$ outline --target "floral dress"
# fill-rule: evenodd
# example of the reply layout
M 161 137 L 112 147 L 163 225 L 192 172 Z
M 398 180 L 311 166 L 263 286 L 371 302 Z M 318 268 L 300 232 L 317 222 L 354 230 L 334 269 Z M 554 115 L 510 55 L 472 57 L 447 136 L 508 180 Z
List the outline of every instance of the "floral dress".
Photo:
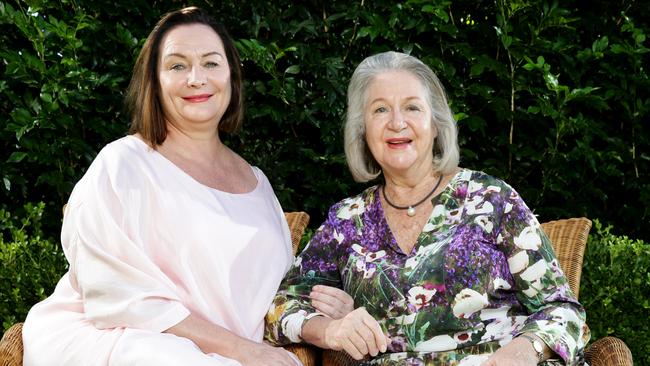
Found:
M 316 313 L 308 298 L 312 285 L 321 284 L 341 288 L 354 298 L 355 308 L 363 306 L 375 318 L 392 341 L 386 352 L 364 362 L 369 365 L 478 365 L 497 349 L 525 331 L 540 336 L 559 358 L 547 361 L 547 365 L 577 365 L 583 363 L 582 350 L 589 338 L 584 310 L 571 291 L 548 239 L 535 216 L 514 189 L 504 182 L 481 172 L 462 169 L 454 176 L 441 194 L 433 198 L 433 210 L 411 252 L 406 254 L 400 249 L 387 223 L 380 199 L 378 186 L 370 187 L 359 195 L 332 205 L 326 220 L 294 263 L 281 285 L 267 316 L 266 338 L 274 344 L 299 343 L 302 323 Z

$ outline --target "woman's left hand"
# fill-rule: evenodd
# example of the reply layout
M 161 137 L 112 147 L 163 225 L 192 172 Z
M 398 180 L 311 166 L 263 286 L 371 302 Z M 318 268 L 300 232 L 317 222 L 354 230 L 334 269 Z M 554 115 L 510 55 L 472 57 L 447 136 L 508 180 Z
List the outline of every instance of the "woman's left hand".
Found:
M 342 290 L 334 287 L 322 285 L 315 285 L 312 289 L 310 296 L 312 306 L 321 313 L 334 319 L 340 319 L 354 310 L 354 301 L 351 296 Z
M 526 366 L 528 365 L 533 366 L 538 364 L 537 354 L 532 345 L 531 342 L 523 338 L 516 338 L 503 347 L 499 348 L 490 358 L 481 364 L 481 366 Z

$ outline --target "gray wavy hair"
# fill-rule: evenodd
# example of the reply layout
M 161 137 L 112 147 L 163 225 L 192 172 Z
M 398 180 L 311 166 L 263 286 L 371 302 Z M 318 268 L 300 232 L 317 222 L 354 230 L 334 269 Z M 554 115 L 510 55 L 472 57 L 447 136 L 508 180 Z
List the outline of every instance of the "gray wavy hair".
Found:
M 369 150 L 365 137 L 365 129 L 364 112 L 367 101 L 367 90 L 370 84 L 377 75 L 387 71 L 403 70 L 411 73 L 420 80 L 428 97 L 427 101 L 432 112 L 432 125 L 437 132 L 433 147 L 433 170 L 439 173 L 446 174 L 451 172 L 458 167 L 459 159 L 459 150 L 457 138 L 457 125 L 447 101 L 445 92 L 439 80 L 435 74 L 428 66 L 418 59 L 407 54 L 390 51 L 377 54 L 366 58 L 356 68 L 351 78 L 348 88 L 346 119 L 344 129 L 344 144 L 347 163 L 355 181 L 360 182 L 368 182 L 378 177 L 381 172 L 381 168 Z

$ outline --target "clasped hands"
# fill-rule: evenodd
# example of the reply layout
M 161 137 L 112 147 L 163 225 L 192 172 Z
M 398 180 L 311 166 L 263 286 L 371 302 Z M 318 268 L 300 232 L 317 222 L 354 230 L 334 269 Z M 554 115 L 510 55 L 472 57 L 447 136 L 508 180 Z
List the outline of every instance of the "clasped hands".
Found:
M 312 306 L 318 311 L 331 318 L 324 329 L 324 345 L 329 349 L 346 351 L 350 356 L 357 360 L 363 359 L 366 355 L 375 356 L 380 352 L 385 352 L 390 341 L 389 337 L 384 334 L 378 322 L 362 306 L 354 310 L 354 301 L 351 296 L 341 289 L 322 285 L 317 285 L 312 288 L 310 296 Z M 536 354 L 529 341 L 522 339 L 515 339 L 498 350 L 482 363 L 481 366 L 536 365 L 537 361 Z
M 343 350 L 356 360 L 362 360 L 366 355 L 375 356 L 382 352 L 386 352 L 390 340 L 383 332 L 378 322 L 362 306 L 354 310 L 354 302 L 351 296 L 341 289 L 316 284 L 312 289 L 310 296 L 312 306 L 318 311 L 331 318 L 326 324 L 323 334 L 322 341 L 327 348 L 334 350 Z

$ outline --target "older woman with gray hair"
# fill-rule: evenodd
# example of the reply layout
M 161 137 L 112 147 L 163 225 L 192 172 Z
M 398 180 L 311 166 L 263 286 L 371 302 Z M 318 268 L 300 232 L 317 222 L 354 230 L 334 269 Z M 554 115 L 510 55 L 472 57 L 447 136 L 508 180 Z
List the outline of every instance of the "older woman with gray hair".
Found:
M 378 183 L 359 194 L 334 204 L 323 223 L 285 277 L 267 317 L 266 338 L 274 343 L 307 342 L 326 349 L 343 350 L 368 365 L 574 365 L 583 363 L 582 350 L 588 339 L 584 310 L 572 293 L 552 249 L 551 244 L 534 215 L 514 189 L 505 182 L 482 172 L 458 167 L 459 155 L 456 125 L 441 83 L 429 67 L 415 57 L 395 52 L 386 52 L 366 58 L 355 70 L 348 87 L 348 107 L 345 128 L 345 150 L 348 163 L 354 179 L 364 183 L 378 178 Z

